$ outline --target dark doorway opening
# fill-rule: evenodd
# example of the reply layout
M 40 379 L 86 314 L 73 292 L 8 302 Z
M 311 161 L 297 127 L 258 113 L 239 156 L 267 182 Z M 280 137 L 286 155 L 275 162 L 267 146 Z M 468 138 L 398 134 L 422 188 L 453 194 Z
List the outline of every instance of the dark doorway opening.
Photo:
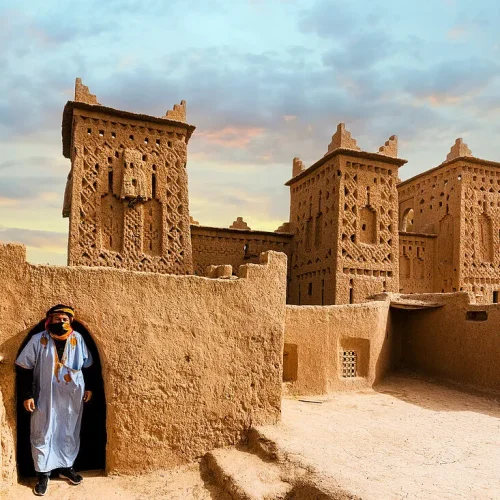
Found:
M 73 329 L 81 334 L 93 358 L 94 366 L 91 372 L 92 400 L 84 404 L 80 440 L 80 450 L 74 466 L 77 471 L 94 470 L 100 470 L 105 468 L 106 432 L 106 406 L 101 364 L 98 351 L 95 343 L 86 327 L 81 323 L 75 320 L 72 324 Z M 31 414 L 26 411 L 23 406 L 24 395 L 16 376 L 17 440 L 17 464 L 19 476 L 31 477 L 35 475 L 34 467 L 31 453 L 30 436 L 30 422 Z M 45 319 L 33 327 L 24 340 L 19 350 L 18 355 L 32 336 L 45 330 Z

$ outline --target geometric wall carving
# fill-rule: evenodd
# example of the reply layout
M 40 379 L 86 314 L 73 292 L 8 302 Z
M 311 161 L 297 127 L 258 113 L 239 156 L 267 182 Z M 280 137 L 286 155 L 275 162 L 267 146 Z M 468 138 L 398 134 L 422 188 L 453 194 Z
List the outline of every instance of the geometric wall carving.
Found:
M 187 144 L 194 128 L 180 120 L 184 115 L 179 113 L 159 118 L 116 110 L 99 105 L 96 99 L 91 102 L 68 101 L 63 114 L 63 151 L 65 156 L 71 159 L 71 171 L 68 177 L 63 215 L 70 217 L 68 265 L 106 266 L 174 274 L 188 274 L 193 273 L 186 165 L 187 161 Z M 75 95 L 81 96 L 81 82 L 77 81 Z M 181 107 L 185 110 L 185 102 Z
M 478 241 L 477 239 L 478 255 L 479 259 L 484 262 L 493 262 L 493 220 L 484 213 L 483 213 L 478 216 L 477 224 L 478 228 Z
M 293 178 L 286 183 L 291 189 L 290 228 L 294 235 L 290 270 L 289 299 L 291 303 L 303 305 L 313 304 L 339 304 L 365 301 L 370 296 L 383 291 L 399 292 L 398 198 L 397 194 L 398 170 L 406 161 L 387 154 L 371 153 L 360 150 L 342 123 L 333 138 L 326 155 L 310 167 L 293 170 Z

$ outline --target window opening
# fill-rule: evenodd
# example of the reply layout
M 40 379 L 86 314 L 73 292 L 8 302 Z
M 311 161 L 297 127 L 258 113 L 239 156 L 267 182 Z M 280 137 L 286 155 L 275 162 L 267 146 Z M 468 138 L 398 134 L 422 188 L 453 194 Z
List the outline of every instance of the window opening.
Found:
M 356 351 L 352 350 L 345 351 L 341 351 L 341 355 L 342 377 L 345 378 L 355 378 L 357 375 L 357 355 Z

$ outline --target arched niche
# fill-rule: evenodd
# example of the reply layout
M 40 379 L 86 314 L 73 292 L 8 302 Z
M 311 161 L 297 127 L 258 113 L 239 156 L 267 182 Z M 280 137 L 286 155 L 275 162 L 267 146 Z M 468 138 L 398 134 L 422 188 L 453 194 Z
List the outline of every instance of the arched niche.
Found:
M 94 364 L 92 372 L 92 386 L 93 392 L 91 401 L 84 404 L 84 410 L 82 421 L 80 437 L 80 450 L 74 466 L 77 471 L 94 470 L 105 470 L 106 456 L 106 404 L 101 361 L 96 344 L 87 328 L 80 322 L 76 320 L 72 324 L 73 329 L 81 334 L 93 358 Z M 35 472 L 31 453 L 30 436 L 30 422 L 31 414 L 26 411 L 23 406 L 24 396 L 21 392 L 16 373 L 17 447 L 17 469 L 20 476 L 29 477 L 34 476 Z M 45 330 L 45 319 L 43 319 L 28 332 L 19 349 L 17 355 L 21 352 L 32 336 Z
M 404 232 L 413 232 L 414 220 L 414 212 L 413 208 L 407 208 L 403 213 L 402 217 L 401 226 L 401 231 Z

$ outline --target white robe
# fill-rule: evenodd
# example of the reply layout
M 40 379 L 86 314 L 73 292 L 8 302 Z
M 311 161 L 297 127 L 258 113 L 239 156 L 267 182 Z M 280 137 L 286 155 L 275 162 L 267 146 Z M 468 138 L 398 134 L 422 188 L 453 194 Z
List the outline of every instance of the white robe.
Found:
M 59 365 L 55 342 L 45 330 L 33 336 L 17 358 L 16 364 L 25 369 L 33 369 L 35 411 L 32 413 L 30 438 L 35 471 L 40 472 L 48 472 L 54 469 L 72 467 L 80 448 L 80 432 L 83 409 L 84 381 L 81 369 L 91 366 L 93 360 L 81 335 L 73 331 L 67 340 L 63 356 Z

